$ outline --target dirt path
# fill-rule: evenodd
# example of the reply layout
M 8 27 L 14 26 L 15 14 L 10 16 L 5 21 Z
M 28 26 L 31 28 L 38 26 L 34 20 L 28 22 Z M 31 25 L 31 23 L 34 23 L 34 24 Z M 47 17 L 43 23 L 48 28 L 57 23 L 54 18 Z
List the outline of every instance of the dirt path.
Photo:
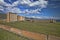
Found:
M 58 37 L 50 35 L 47 36 L 47 35 L 37 33 L 26 31 L 15 28 L 9 27 L 11 26 L 0 25 L 0 29 L 1 28 L 10 32 L 16 33 L 18 35 L 26 37 L 31 39 L 38 40 L 60 40 L 60 37 Z
M 24 37 L 30 38 L 36 40 L 47 40 L 46 37 L 47 36 L 43 34 L 35 33 L 31 32 L 22 30 L 15 28 L 9 27 L 11 26 L 0 25 L 0 29 L 1 28 L 10 32 L 12 32 L 22 36 L 26 36 Z

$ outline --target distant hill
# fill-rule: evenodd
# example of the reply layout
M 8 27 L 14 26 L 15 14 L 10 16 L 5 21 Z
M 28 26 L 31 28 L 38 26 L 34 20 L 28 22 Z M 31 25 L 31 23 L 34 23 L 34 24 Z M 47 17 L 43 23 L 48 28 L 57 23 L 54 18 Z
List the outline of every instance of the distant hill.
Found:
M 2 19 L 6 19 L 6 14 L 0 13 L 0 21 Z
M 58 22 L 60 22 L 60 20 L 55 20 Z

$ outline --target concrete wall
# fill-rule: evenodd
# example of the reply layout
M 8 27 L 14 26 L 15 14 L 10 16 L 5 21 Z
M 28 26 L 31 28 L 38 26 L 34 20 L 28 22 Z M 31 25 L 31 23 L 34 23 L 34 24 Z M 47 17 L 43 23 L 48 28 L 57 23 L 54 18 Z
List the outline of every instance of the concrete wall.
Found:
M 21 16 L 17 16 L 17 20 L 20 21 L 24 21 L 25 19 L 25 17 Z
M 10 22 L 17 21 L 17 15 L 13 13 L 9 12 L 8 14 L 7 12 L 7 22 Z
M 7 17 L 6 21 L 9 22 L 20 21 L 24 21 L 25 19 L 26 18 L 22 16 L 18 16 L 17 14 L 9 12 L 8 14 L 7 12 Z

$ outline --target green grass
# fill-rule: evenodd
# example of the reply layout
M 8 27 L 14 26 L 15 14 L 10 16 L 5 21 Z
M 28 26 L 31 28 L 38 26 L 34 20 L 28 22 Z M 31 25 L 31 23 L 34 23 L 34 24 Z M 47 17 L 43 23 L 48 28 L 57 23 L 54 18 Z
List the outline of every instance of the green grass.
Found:
M 22 30 L 25 30 L 34 32 L 41 33 L 45 34 L 50 35 L 60 36 L 60 22 L 52 23 L 46 23 L 34 22 L 30 22 L 27 21 L 23 22 L 12 22 L 8 23 L 4 22 L 2 23 L 0 22 L 2 24 L 11 26 Z
M 0 40 L 31 40 L 25 37 L 20 36 L 7 31 L 0 29 Z

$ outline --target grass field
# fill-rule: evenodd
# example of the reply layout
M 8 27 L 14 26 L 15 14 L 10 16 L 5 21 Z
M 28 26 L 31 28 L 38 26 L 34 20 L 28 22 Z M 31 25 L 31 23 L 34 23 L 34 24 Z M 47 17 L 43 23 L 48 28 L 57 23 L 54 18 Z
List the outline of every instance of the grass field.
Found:
M 41 33 L 45 34 L 50 35 L 60 36 L 60 22 L 52 23 L 46 23 L 34 22 L 30 22 L 26 21 L 24 22 L 10 22 L 8 23 L 4 22 L 0 22 L 0 24 L 8 25 L 12 27 L 18 28 L 18 29 L 30 31 L 34 32 Z
M 25 37 L 20 36 L 7 31 L 0 29 L 0 40 L 31 40 Z

